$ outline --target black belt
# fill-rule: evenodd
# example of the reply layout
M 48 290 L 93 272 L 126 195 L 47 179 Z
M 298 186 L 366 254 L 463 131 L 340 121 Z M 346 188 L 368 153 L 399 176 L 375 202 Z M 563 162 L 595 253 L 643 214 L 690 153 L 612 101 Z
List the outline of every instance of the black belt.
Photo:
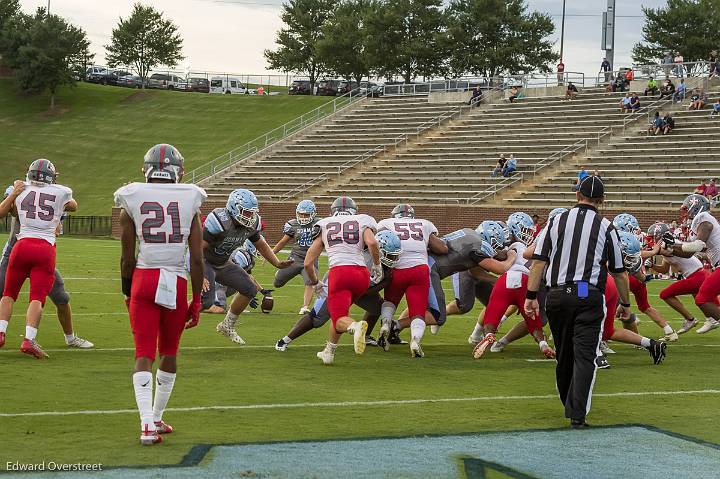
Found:
M 577 293 L 577 283 L 567 283 L 563 285 L 553 286 L 549 287 L 549 291 L 552 292 L 554 291 L 570 293 Z M 588 283 L 588 290 L 593 291 L 602 292 L 597 286 Z

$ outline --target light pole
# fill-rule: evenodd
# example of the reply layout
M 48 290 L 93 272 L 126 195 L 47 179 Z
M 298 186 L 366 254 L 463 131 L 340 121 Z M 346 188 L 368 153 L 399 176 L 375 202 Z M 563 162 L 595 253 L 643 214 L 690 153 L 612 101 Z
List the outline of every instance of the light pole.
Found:
M 50 12 L 50 6 L 51 0 L 48 0 L 47 13 L 49 16 Z
M 565 24 L 566 0 L 563 0 L 562 14 L 561 25 L 561 31 L 560 52 L 560 62 L 563 62 L 564 42 L 564 28 Z

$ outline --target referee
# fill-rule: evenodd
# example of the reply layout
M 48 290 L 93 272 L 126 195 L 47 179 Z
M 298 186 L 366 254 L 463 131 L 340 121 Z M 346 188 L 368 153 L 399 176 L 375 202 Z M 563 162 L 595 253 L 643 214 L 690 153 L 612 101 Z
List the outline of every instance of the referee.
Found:
M 614 276 L 621 303 L 618 310 L 623 320 L 630 315 L 628 275 L 624 267 L 619 237 L 611 222 L 600 215 L 597 210 L 604 198 L 604 186 L 600 177 L 588 176 L 582 182 L 576 194 L 578 204 L 567 212 L 554 216 L 538 236 L 528 283 L 525 309 L 528 314 L 540 315 L 537 296 L 543 274 L 548 288 L 545 310 L 557 350 L 556 383 L 560 398 L 573 428 L 589 427 L 585 420 L 590 408 L 596 371 L 596 364 L 606 311 L 604 292 L 608 272 Z

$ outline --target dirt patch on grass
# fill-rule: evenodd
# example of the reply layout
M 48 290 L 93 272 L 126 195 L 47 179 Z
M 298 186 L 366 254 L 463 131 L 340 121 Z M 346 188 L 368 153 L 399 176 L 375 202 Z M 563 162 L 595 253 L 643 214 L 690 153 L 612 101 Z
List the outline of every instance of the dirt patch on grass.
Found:
M 54 109 L 48 109 L 37 114 L 40 118 L 51 119 L 57 118 L 61 117 L 71 110 L 67 107 L 56 106 Z
M 122 103 L 133 103 L 147 100 L 147 99 L 153 95 L 149 91 L 145 90 L 137 90 L 122 100 Z

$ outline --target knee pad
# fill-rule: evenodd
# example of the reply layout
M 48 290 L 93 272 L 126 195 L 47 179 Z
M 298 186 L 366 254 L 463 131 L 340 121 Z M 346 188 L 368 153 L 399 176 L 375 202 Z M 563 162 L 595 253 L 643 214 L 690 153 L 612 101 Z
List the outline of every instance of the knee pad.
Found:
M 327 317 L 321 317 L 311 312 L 312 326 L 312 327 L 316 329 L 322 327 L 331 318 Z
M 70 300 L 70 296 L 64 288 L 60 292 L 56 293 L 52 292 L 49 296 L 52 302 L 57 306 L 63 306 L 69 304 Z
M 471 311 L 474 305 L 474 301 L 472 300 L 467 301 L 463 301 L 457 298 L 456 299 L 456 304 L 458 308 L 459 312 L 459 314 L 465 314 Z

